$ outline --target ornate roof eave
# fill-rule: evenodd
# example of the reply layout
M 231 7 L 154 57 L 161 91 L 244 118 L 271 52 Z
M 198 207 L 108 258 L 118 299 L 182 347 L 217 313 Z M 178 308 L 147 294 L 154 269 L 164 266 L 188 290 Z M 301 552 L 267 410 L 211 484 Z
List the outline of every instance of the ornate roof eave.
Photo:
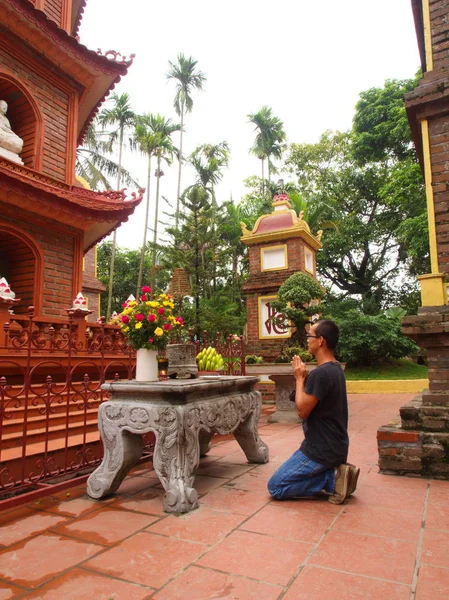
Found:
M 77 36 L 83 15 L 85 7 L 87 3 L 87 0 L 73 0 L 72 5 L 71 31 L 73 36 Z
M 297 237 L 301 238 L 311 247 L 315 250 L 318 250 L 322 248 L 322 243 L 312 234 L 307 229 L 305 223 L 300 222 L 288 229 L 269 232 L 260 234 L 254 233 L 245 234 L 239 239 L 248 246 L 267 242 L 280 241 Z
M 134 54 L 128 58 L 115 51 L 110 50 L 102 54 L 100 50 L 94 51 L 90 50 L 75 38 L 59 27 L 40 10 L 36 9 L 29 0 L 0 0 L 0 11 L 2 15 L 2 23 L 17 36 L 33 47 L 41 51 L 45 58 L 61 69 L 65 73 L 83 86 L 84 92 L 80 100 L 78 126 L 78 141 L 80 142 L 88 126 L 95 115 L 97 107 L 126 73 L 133 60 Z M 83 9 L 85 3 L 81 2 Z
M 0 158 L 0 190 L 7 193 L 0 198 L 4 202 L 51 219 L 57 222 L 83 230 L 85 238 L 84 250 L 89 249 L 127 220 L 141 201 L 143 197 L 144 190 L 140 189 L 137 193 L 133 192 L 130 198 L 126 198 L 125 190 L 114 192 L 96 192 L 75 186 L 68 185 L 6 160 Z

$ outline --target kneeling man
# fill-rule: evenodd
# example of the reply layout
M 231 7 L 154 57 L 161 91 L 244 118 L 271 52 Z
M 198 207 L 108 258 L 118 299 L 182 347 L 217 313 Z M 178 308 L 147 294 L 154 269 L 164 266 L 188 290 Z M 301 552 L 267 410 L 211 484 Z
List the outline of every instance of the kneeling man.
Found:
M 293 357 L 292 366 L 297 388 L 292 394 L 298 414 L 302 418 L 305 438 L 300 447 L 273 475 L 268 483 L 268 490 L 273 498 L 280 500 L 311 496 L 324 492 L 328 494 L 328 500 L 335 504 L 340 504 L 355 491 L 360 470 L 353 465 L 346 464 L 348 454 L 349 440 L 347 431 L 348 421 L 348 409 L 345 378 L 341 367 L 333 354 L 339 339 L 339 328 L 332 320 L 321 320 L 312 325 L 307 335 L 308 349 L 317 361 L 317 367 L 309 373 L 303 361 L 297 356 Z

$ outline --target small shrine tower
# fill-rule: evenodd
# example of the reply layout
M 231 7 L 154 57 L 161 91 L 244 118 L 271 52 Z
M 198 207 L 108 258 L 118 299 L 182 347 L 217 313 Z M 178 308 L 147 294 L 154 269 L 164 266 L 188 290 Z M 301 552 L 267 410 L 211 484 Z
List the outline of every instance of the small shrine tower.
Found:
M 270 362 L 277 357 L 291 334 L 290 327 L 280 327 L 271 320 L 277 315 L 270 302 L 276 299 L 279 288 L 290 276 L 299 271 L 303 272 L 316 279 L 316 252 L 322 247 L 321 240 L 322 230 L 314 236 L 304 218 L 303 212 L 298 216 L 290 204 L 289 197 L 284 191 L 280 182 L 278 194 L 273 197 L 273 213 L 259 217 L 252 231 L 248 230 L 245 224 L 241 222 L 242 234 L 241 241 L 249 246 L 249 263 L 250 275 L 243 288 L 245 294 L 247 311 L 247 343 L 248 353 L 263 356 L 265 361 Z

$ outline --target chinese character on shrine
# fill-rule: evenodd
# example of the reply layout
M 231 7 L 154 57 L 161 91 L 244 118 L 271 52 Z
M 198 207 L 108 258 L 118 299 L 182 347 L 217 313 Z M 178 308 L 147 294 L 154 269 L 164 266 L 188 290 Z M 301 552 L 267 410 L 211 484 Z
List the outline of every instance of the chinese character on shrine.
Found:
M 290 330 L 289 323 L 281 313 L 278 313 L 272 305 L 272 301 L 276 300 L 275 296 L 270 297 L 259 297 L 259 338 L 285 338 L 290 337 Z

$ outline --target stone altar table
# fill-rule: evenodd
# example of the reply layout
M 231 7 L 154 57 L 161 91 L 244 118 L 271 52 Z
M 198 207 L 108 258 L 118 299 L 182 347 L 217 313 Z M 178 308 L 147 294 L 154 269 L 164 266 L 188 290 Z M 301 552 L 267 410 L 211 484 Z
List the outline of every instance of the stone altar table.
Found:
M 129 471 L 141 457 L 143 445 L 141 434 L 153 431 L 156 437 L 153 460 L 154 468 L 165 490 L 164 501 L 165 512 L 187 513 L 197 506 L 198 495 L 193 486 L 195 474 L 200 456 L 206 454 L 210 447 L 210 441 L 214 433 L 226 434 L 233 433 L 249 461 L 253 463 L 267 463 L 269 454 L 268 447 L 258 436 L 257 425 L 261 410 L 261 394 L 253 389 L 259 378 L 248 376 L 212 376 L 189 380 L 169 380 L 154 382 L 122 381 L 105 384 L 101 388 L 111 393 L 111 399 L 99 406 L 98 420 L 100 433 L 104 447 L 104 456 L 101 464 L 90 476 L 87 483 L 88 496 L 97 499 L 102 498 L 116 491 Z

